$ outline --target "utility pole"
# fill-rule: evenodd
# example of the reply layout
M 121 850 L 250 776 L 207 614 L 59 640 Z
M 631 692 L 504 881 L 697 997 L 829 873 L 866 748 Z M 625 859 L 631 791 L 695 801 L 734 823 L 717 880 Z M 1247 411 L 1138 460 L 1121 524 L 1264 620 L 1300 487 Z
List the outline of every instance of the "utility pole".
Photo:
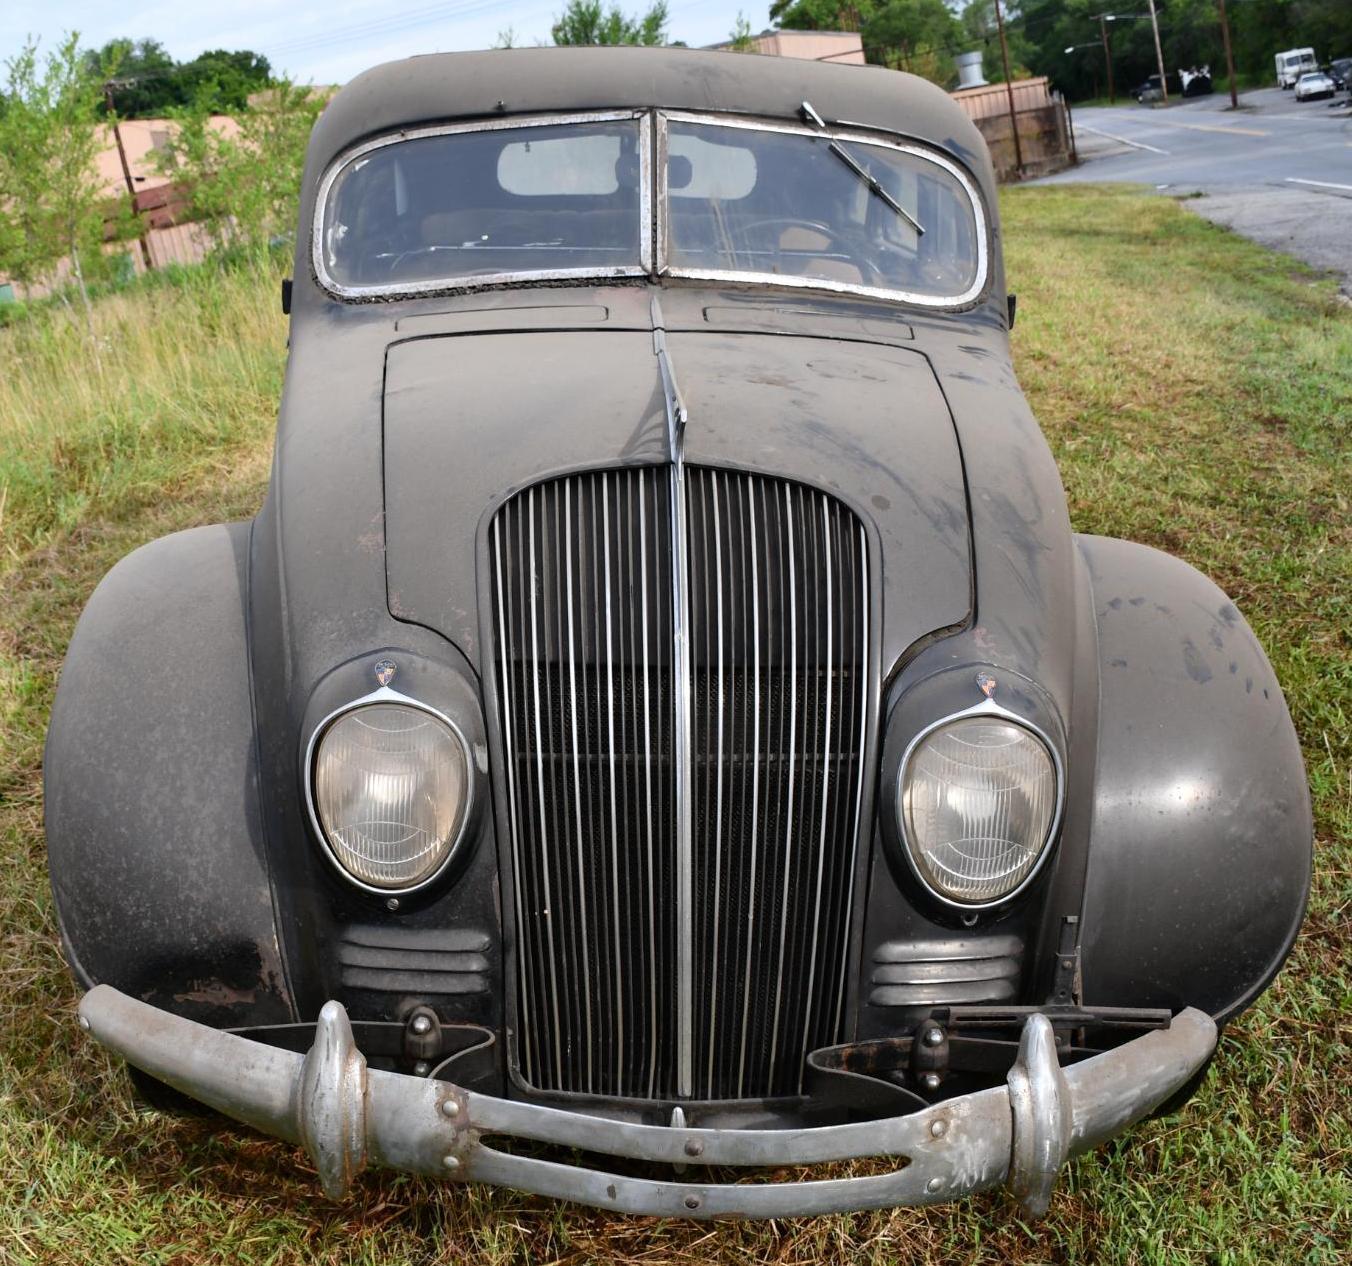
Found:
M 1167 105 L 1168 99 L 1167 79 L 1163 59 L 1155 4 L 1155 0 L 1148 0 L 1149 11 L 1152 24 L 1163 103 Z
M 112 95 L 113 81 L 106 81 L 103 86 L 105 100 L 119 157 L 125 185 L 131 201 L 132 214 L 136 217 L 138 228 L 138 240 L 144 266 L 148 270 L 152 269 L 153 265 L 146 236 L 141 229 L 141 223 L 136 204 L 136 190 L 121 135 Z
M 1019 176 L 1023 174 L 1024 166 L 1012 85 L 1006 37 L 1003 22 L 1000 0 L 994 0 L 994 4 L 1002 55 L 1003 66 L 1017 169 Z
M 1238 104 L 1235 72 L 1225 0 L 1219 0 L 1219 12 L 1229 85 L 1232 109 L 1238 109 Z
M 1107 81 L 1110 105 L 1115 104 L 1115 97 L 1110 46 L 1106 23 L 1108 14 L 1099 14 L 1099 18 L 1101 29 L 1101 36 L 1105 57 Z

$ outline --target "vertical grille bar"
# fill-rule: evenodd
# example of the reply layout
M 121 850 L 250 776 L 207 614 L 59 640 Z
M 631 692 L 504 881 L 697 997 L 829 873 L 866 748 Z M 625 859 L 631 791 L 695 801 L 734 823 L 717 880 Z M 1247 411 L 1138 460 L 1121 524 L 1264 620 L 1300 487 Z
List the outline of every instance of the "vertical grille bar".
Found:
M 868 593 L 864 528 L 841 502 L 804 485 L 736 472 L 662 467 L 569 476 L 529 488 L 505 504 L 493 521 L 490 542 L 517 947 L 517 1059 L 526 1081 L 541 1089 L 654 1099 L 723 1099 L 798 1094 L 806 1052 L 839 1039 L 842 1022 L 867 727 Z M 690 917 L 688 978 L 680 980 L 680 908 Z M 689 814 L 688 849 L 681 846 L 682 800 Z M 684 615 L 686 667 L 676 649 Z

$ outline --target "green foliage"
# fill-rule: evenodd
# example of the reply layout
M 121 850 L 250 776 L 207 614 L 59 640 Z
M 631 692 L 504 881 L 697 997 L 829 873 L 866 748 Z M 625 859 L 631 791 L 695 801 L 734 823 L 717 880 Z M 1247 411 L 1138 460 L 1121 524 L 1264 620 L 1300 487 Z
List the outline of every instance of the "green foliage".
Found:
M 991 82 L 1003 82 L 1005 77 L 1000 47 L 994 0 L 968 0 L 961 13 L 963 51 L 974 50 L 983 52 L 983 77 Z M 1031 73 L 1029 67 L 1037 52 L 1018 25 L 1011 26 L 1007 18 L 1005 33 L 1012 79 L 1028 78 Z M 1002 9 L 1007 15 L 1008 7 L 1002 4 Z
M 208 50 L 189 62 L 177 63 L 157 40 L 119 38 L 107 42 L 101 49 L 86 51 L 83 56 L 92 73 L 111 84 L 114 107 L 121 118 L 163 117 L 177 110 L 204 103 L 217 113 L 229 113 L 246 108 L 249 96 L 269 86 L 273 80 L 268 59 L 251 51 Z
M 870 52 L 870 61 L 919 74 L 945 87 L 955 79 L 954 53 L 961 51 L 961 25 L 943 0 L 890 0 L 865 21 L 862 32 L 864 45 Z
M 771 0 L 771 21 L 786 29 L 860 31 L 868 61 L 912 71 L 952 87 L 952 55 L 969 49 L 983 51 L 984 76 L 995 83 L 1004 77 L 992 0 L 968 0 L 958 16 L 941 0 Z M 1098 15 L 1106 9 L 1100 0 L 1002 0 L 1012 76 L 1047 75 L 1074 100 L 1107 95 L 1107 84 Z M 1265 84 L 1272 81 L 1273 54 L 1286 48 L 1312 46 L 1321 61 L 1352 54 L 1352 29 L 1348 25 L 1349 0 L 1232 0 L 1228 8 L 1236 67 L 1243 81 Z M 1225 70 L 1217 0 L 1156 0 L 1164 59 L 1169 71 L 1209 64 L 1218 83 Z M 1157 70 L 1150 22 L 1143 16 L 1108 23 L 1115 85 L 1119 96 Z M 1122 8 L 1121 13 L 1147 12 L 1142 5 Z
M 571 0 L 550 31 L 555 45 L 628 45 L 659 46 L 667 43 L 666 30 L 668 11 L 666 0 L 655 0 L 646 12 L 638 16 L 628 16 L 615 4 L 605 11 L 601 0 Z
M 105 207 L 96 167 L 96 156 L 104 144 L 97 113 L 101 85 L 77 53 L 77 35 L 71 34 L 39 65 L 36 41 L 30 41 L 6 65 L 5 108 L 0 117 L 0 273 L 25 285 L 58 283 L 63 266 L 83 294 L 88 280 L 102 272 L 107 265 L 103 251 Z
M 731 51 L 747 53 L 755 53 L 757 49 L 753 41 L 753 33 L 751 25 L 744 12 L 739 10 L 733 27 L 729 34 L 729 42 L 728 46 Z
M 859 31 L 868 62 L 910 71 L 948 88 L 956 79 L 953 55 L 964 50 L 963 26 L 944 0 L 773 0 L 769 16 L 784 29 Z
M 158 158 L 160 169 L 183 188 L 189 204 L 188 218 L 204 227 L 217 251 L 256 255 L 294 233 L 301 176 L 308 137 L 327 99 L 322 92 L 281 79 L 253 98 L 252 105 L 236 114 L 237 132 L 228 131 L 212 121 L 208 94 L 191 109 L 175 112 L 176 131 Z
M 1074 100 L 1107 95 L 1106 71 L 1098 15 L 1105 7 L 1096 0 L 1026 0 L 1004 7 L 1012 60 L 1015 56 L 1037 74 L 1046 74 Z M 1235 65 L 1241 81 L 1265 86 L 1274 82 L 1273 59 L 1276 52 L 1294 47 L 1312 46 L 1321 62 L 1352 53 L 1352 27 L 1348 26 L 1349 0 L 1233 0 L 1227 6 Z M 1209 64 L 1218 85 L 1225 71 L 1218 0 L 1156 0 L 1164 62 L 1171 76 L 1179 69 Z M 1157 70 L 1150 21 L 1145 17 L 1108 23 L 1115 87 L 1119 96 Z M 998 61 L 998 46 L 993 31 L 983 38 L 987 78 Z M 1146 13 L 1145 6 L 1126 7 L 1122 13 Z

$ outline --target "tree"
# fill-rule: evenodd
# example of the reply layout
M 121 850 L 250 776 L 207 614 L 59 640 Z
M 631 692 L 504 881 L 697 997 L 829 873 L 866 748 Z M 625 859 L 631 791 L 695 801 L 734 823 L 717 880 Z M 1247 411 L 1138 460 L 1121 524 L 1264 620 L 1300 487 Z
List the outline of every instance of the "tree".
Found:
M 273 82 L 270 63 L 266 57 L 248 50 L 231 51 L 220 49 L 204 52 L 191 62 L 182 64 L 176 70 L 184 100 L 182 104 L 206 102 L 215 113 L 231 113 L 247 108 L 251 95 L 268 88 Z
M 84 52 L 83 57 L 91 73 L 104 82 L 112 80 L 113 104 L 121 118 L 144 118 L 165 117 L 176 110 L 200 104 L 204 99 L 216 113 L 228 113 L 245 108 L 250 95 L 268 87 L 273 80 L 268 58 L 249 50 L 210 50 L 185 63 L 176 62 L 157 40 L 120 38 L 107 42 L 101 49 Z
M 253 97 L 248 107 L 235 115 L 238 131 L 228 131 L 212 120 L 212 97 L 205 93 L 191 108 L 172 114 L 176 127 L 164 150 L 156 157 L 162 172 L 175 180 L 187 196 L 189 219 L 203 226 L 217 250 L 253 255 L 265 253 L 275 241 L 289 237 L 295 230 L 300 183 L 308 137 L 327 100 L 323 93 L 283 78 Z
M 177 64 L 160 43 L 153 39 L 118 38 L 108 41 L 101 49 L 84 51 L 82 60 L 89 75 L 100 83 L 116 80 L 114 95 L 116 112 L 123 118 L 158 117 L 184 102 L 177 80 Z M 106 113 L 106 105 L 101 103 L 100 110 Z
M 961 51 L 981 51 L 983 55 L 983 77 L 991 82 L 1004 82 L 1004 74 L 994 0 L 969 0 L 960 13 L 964 47 Z M 1011 73 L 1013 79 L 1026 78 L 1032 73 L 1028 68 L 1031 60 L 1036 57 L 1036 48 L 1030 44 L 1021 27 L 1007 18 L 1005 26 Z
M 865 21 L 862 31 L 863 40 L 871 61 L 921 75 L 945 87 L 955 76 L 954 53 L 961 51 L 962 27 L 943 0 L 890 0 Z
M 104 144 L 97 112 L 101 96 L 101 81 L 77 51 L 78 36 L 72 32 L 38 70 L 37 43 L 30 40 L 6 66 L 5 108 L 0 120 L 0 269 L 22 284 L 57 283 L 62 264 L 66 264 L 82 298 L 91 339 L 93 330 L 87 280 L 108 268 L 102 249 L 104 233 L 104 197 L 97 174 L 96 156 Z
M 729 41 L 728 48 L 732 51 L 744 53 L 754 53 L 758 51 L 754 41 L 751 25 L 743 12 L 739 10 L 734 26 L 729 35 Z
M 552 26 L 551 34 L 555 45 L 628 45 L 659 46 L 667 43 L 666 30 L 668 11 L 666 0 L 655 0 L 645 14 L 629 17 L 615 4 L 605 11 L 601 0 L 569 0 L 567 7 Z

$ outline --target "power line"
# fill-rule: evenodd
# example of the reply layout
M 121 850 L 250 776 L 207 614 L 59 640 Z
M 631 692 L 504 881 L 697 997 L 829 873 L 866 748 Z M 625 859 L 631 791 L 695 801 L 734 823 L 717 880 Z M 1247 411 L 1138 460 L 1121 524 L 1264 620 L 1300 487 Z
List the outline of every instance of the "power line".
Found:
M 453 1 L 376 19 L 372 19 L 265 46 L 275 55 L 289 55 L 338 46 L 360 40 L 407 32 L 444 21 L 450 18 L 468 16 L 505 7 L 508 0 L 453 0 Z

